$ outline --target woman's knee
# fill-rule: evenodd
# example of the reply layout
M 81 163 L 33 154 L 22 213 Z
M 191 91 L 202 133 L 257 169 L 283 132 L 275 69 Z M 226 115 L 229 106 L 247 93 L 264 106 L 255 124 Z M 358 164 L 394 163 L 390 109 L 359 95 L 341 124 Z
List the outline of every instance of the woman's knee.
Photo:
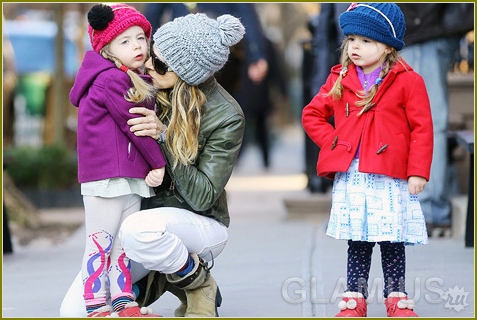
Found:
M 143 210 L 135 213 L 127 217 L 123 222 L 120 228 L 119 235 L 122 244 L 127 243 L 131 243 L 131 244 L 143 242 L 152 236 L 155 237 L 164 233 L 165 229 L 165 225 L 160 220 L 156 219 L 152 219 L 151 210 Z

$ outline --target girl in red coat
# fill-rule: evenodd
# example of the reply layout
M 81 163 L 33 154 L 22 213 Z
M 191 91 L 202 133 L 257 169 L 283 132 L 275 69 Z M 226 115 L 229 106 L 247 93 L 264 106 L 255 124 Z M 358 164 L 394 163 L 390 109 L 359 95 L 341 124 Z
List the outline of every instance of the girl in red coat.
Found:
M 419 202 L 418 195 L 424 188 L 429 178 L 433 146 L 433 129 L 429 101 L 424 81 L 397 53 L 404 47 L 403 37 L 405 32 L 404 16 L 398 6 L 392 3 L 380 3 L 358 4 L 354 3 L 340 16 L 339 23 L 346 38 L 342 45 L 341 64 L 333 67 L 327 80 L 318 93 L 303 110 L 302 121 L 305 131 L 320 148 L 317 170 L 318 175 L 334 179 L 331 212 L 326 235 L 348 241 L 347 288 L 339 305 L 339 317 L 363 317 L 367 315 L 367 288 L 373 248 L 377 242 L 380 246 L 384 281 L 384 296 L 388 317 L 417 316 L 413 310 L 413 302 L 407 298 L 405 287 L 405 245 L 428 243 L 425 221 Z M 334 126 L 328 122 L 334 116 Z

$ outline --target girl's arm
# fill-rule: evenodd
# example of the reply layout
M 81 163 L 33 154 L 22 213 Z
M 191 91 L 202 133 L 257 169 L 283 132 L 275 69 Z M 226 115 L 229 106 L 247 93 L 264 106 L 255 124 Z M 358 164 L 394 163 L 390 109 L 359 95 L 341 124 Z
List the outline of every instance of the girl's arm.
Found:
M 308 105 L 306 105 L 302 112 L 302 124 L 305 131 L 314 143 L 321 148 L 323 145 L 334 132 L 334 127 L 329 123 L 329 119 L 333 116 L 334 113 L 332 105 L 332 98 L 325 95 L 331 88 L 332 84 L 331 75 L 324 86 L 322 86 L 320 90 L 311 101 Z
M 406 116 L 408 120 L 411 133 L 407 173 L 408 177 L 415 176 L 422 177 L 429 181 L 430 174 L 430 170 L 432 159 L 434 138 L 433 137 L 433 125 L 429 99 L 424 81 L 420 75 L 416 74 L 414 82 L 410 84 L 411 88 L 410 93 L 406 102 Z
M 131 108 L 137 105 L 128 101 L 123 97 L 131 85 L 129 78 L 126 74 L 121 72 L 123 75 L 111 81 L 115 84 L 105 88 L 105 104 L 118 127 L 125 133 L 141 154 L 148 163 L 152 169 L 156 169 L 164 167 L 166 163 L 164 156 L 159 146 L 155 140 L 149 137 L 135 135 L 130 129 L 128 122 L 128 120 L 135 116 L 128 113 Z M 128 78 L 126 80 L 123 76 Z

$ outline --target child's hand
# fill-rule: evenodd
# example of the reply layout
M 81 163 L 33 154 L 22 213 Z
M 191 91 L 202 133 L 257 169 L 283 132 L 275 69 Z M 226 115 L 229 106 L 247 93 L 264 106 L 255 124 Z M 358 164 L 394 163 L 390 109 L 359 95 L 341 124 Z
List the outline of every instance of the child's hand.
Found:
M 427 182 L 426 179 L 418 176 L 410 176 L 408 180 L 408 189 L 411 194 L 416 195 L 423 191 L 424 188 Z
M 146 184 L 151 187 L 156 187 L 162 184 L 164 175 L 165 173 L 165 167 L 163 167 L 159 169 L 154 169 L 149 172 L 145 179 Z

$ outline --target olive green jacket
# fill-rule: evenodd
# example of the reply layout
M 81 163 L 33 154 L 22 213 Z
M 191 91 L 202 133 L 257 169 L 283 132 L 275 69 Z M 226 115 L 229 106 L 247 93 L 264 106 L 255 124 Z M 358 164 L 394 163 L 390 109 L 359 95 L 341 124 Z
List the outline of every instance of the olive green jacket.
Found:
M 199 154 L 193 165 L 184 165 L 179 163 L 173 171 L 170 166 L 173 162 L 172 154 L 166 147 L 165 142 L 159 142 L 167 161 L 166 172 L 163 184 L 155 189 L 156 196 L 143 199 L 142 209 L 161 207 L 174 207 L 183 208 L 204 216 L 212 217 L 228 227 L 230 223 L 230 218 L 228 210 L 225 187 L 232 173 L 242 142 L 244 132 L 245 120 L 243 112 L 236 100 L 212 77 L 198 87 L 206 94 L 207 101 L 202 109 L 201 122 L 199 132 Z

